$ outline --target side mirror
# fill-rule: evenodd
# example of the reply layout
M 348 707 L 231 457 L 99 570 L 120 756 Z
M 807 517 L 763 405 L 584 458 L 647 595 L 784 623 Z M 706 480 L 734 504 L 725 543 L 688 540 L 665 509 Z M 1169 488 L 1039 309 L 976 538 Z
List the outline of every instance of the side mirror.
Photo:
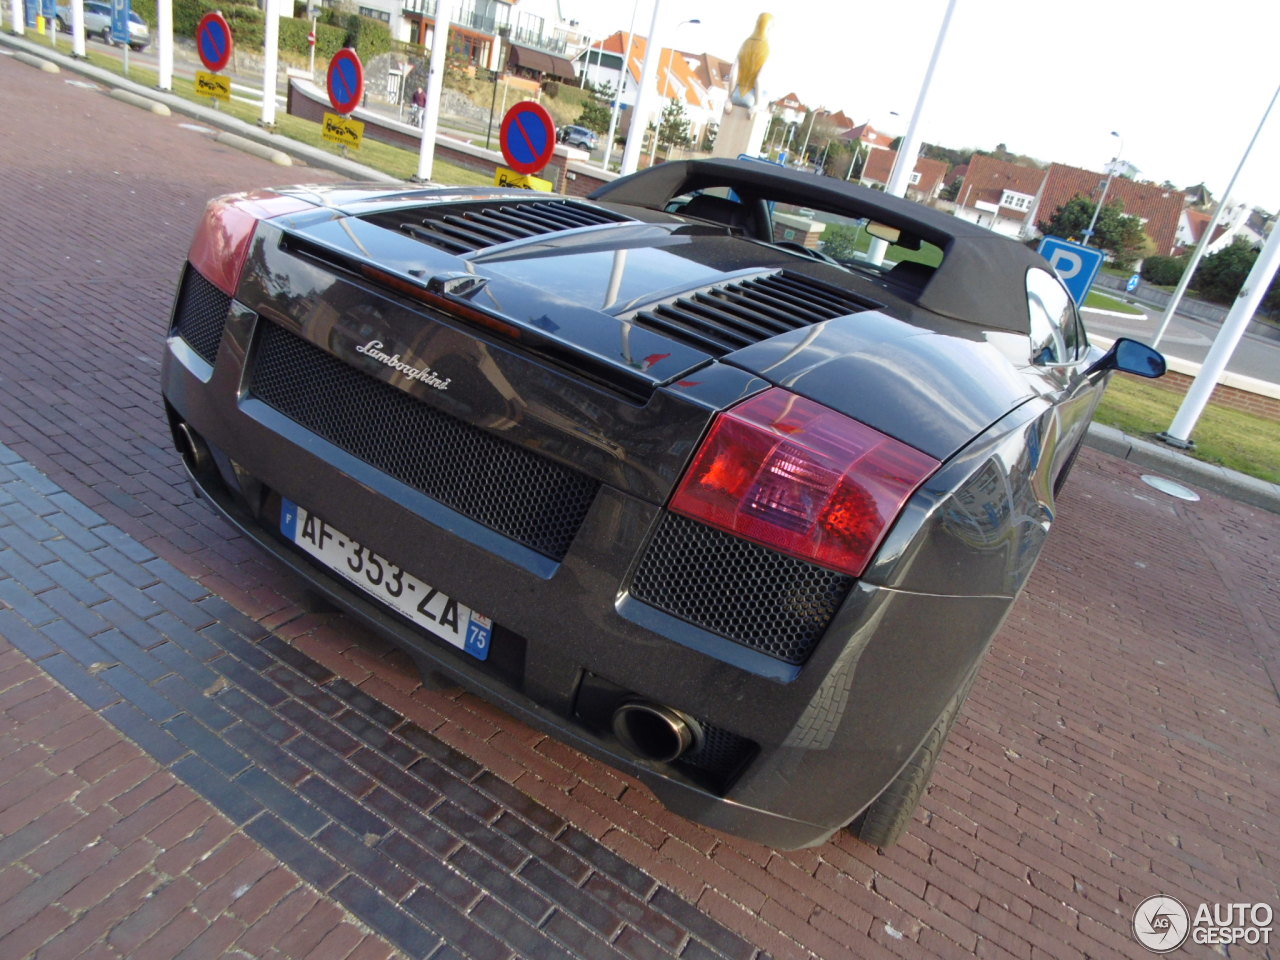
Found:
M 1166 373 L 1166 360 L 1161 353 L 1148 345 L 1128 338 L 1120 338 L 1115 341 L 1105 355 L 1086 371 L 1086 375 L 1113 369 L 1147 378 L 1158 378 Z

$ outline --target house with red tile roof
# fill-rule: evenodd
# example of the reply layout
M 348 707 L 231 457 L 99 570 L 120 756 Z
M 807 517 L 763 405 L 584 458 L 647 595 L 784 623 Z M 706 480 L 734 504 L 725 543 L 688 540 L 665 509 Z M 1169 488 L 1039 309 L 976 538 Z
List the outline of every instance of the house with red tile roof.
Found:
M 706 86 L 702 80 L 705 55 L 687 53 L 663 47 L 661 51 L 656 75 L 662 110 L 668 100 L 678 100 L 683 105 L 695 138 L 699 138 L 708 123 L 719 121 L 728 87 Z M 626 32 L 619 31 L 581 51 L 575 58 L 580 77 L 596 86 L 609 82 L 618 93 L 624 109 L 635 103 L 647 47 L 647 38 L 637 35 L 630 38 Z
M 1224 205 L 1205 249 L 1205 255 L 1215 253 L 1230 245 L 1238 236 L 1256 247 L 1261 245 L 1265 239 L 1264 231 L 1253 223 L 1256 213 L 1247 203 L 1229 201 Z M 1179 246 L 1189 250 L 1195 246 L 1212 218 L 1211 211 L 1189 207 L 1183 211 L 1177 235 Z
M 1113 177 L 1107 190 L 1106 205 L 1120 203 L 1125 214 L 1138 217 L 1142 224 L 1144 233 L 1154 242 L 1156 255 L 1172 255 L 1178 246 L 1177 233 L 1187 199 L 1182 191 L 1134 181 L 1121 177 Z M 1076 196 L 1085 196 L 1097 202 L 1101 196 L 1107 174 L 1055 163 L 1049 167 L 1035 204 L 1027 218 L 1033 224 L 1050 219 L 1055 211 Z
M 1018 240 L 1034 235 L 1034 223 L 1030 215 L 1045 178 L 1045 170 L 1020 165 L 976 153 L 971 159 L 956 197 L 955 216 L 983 226 Z
M 909 199 L 923 203 L 931 203 L 941 190 L 949 165 L 941 160 L 919 157 L 912 172 L 906 194 Z M 898 158 L 897 150 L 871 150 L 859 180 L 864 185 L 886 188 Z
M 859 142 L 875 150 L 888 150 L 894 138 L 886 134 L 876 130 L 867 122 L 850 128 L 841 134 L 841 138 L 852 143 Z

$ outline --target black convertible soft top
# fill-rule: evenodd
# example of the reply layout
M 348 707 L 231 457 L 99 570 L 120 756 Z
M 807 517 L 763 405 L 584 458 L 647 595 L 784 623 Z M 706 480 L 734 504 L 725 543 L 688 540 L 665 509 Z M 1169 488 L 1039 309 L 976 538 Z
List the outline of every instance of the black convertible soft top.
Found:
M 1047 260 L 1026 246 L 981 227 L 907 200 L 837 179 L 788 169 L 773 163 L 736 159 L 671 161 L 619 179 L 594 191 L 588 199 L 662 211 L 671 199 L 699 190 L 727 186 L 743 197 L 793 204 L 854 218 L 866 218 L 899 228 L 943 249 L 943 260 L 916 300 L 917 306 L 946 316 L 997 328 L 1026 333 L 1028 326 L 1026 271 L 1033 266 L 1054 274 Z

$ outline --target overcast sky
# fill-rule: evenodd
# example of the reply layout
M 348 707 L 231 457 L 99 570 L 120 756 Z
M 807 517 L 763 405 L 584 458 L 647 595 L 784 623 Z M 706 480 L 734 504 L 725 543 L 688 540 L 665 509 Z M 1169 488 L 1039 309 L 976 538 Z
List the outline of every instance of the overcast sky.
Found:
M 1280 5 L 1273 0 L 1219 0 L 1185 3 L 1148 0 L 1080 0 L 1053 4 L 1037 0 L 957 0 L 921 122 L 921 138 L 946 146 L 991 149 L 1002 141 L 1013 152 L 1098 170 L 1117 152 L 1140 169 L 1139 177 L 1184 187 L 1204 180 L 1220 199 L 1280 83 Z M 794 91 L 807 106 L 837 110 L 895 136 L 905 133 L 947 6 L 947 0 L 847 3 L 796 0 L 744 4 L 735 0 L 660 0 L 660 42 L 679 49 L 710 52 L 732 60 L 762 11 L 774 14 L 766 87 L 770 100 Z M 1232 193 L 1273 213 L 1280 209 L 1280 107 L 1276 105 Z M 558 0 L 562 13 L 601 34 L 629 28 L 633 3 L 592 0 Z M 649 34 L 655 0 L 635 0 L 637 34 Z M 554 13 L 557 0 L 519 0 L 516 9 Z

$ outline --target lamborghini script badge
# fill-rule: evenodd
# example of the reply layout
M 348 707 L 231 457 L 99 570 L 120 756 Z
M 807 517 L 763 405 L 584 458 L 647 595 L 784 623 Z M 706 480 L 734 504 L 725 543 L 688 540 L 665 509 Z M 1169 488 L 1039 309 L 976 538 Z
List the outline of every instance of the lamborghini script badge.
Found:
M 402 361 L 399 354 L 390 355 L 383 351 L 384 344 L 377 340 L 372 340 L 367 343 L 356 347 L 357 352 L 370 357 L 378 362 L 388 366 L 412 380 L 418 380 L 438 390 L 447 390 L 452 378 L 441 378 L 428 367 L 414 367 Z

